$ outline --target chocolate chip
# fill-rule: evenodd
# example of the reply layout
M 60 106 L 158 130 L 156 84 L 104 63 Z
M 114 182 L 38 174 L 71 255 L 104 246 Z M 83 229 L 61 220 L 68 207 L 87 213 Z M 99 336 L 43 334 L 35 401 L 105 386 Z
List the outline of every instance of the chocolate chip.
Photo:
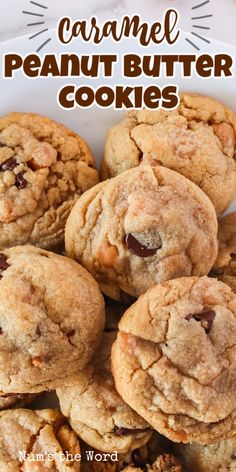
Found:
M 15 182 L 16 187 L 20 190 L 25 188 L 27 184 L 27 182 L 24 177 L 24 172 L 19 172 L 16 176 L 16 184 Z
M 3 331 L 1 327 L 0 328 L 0 335 L 3 334 Z
M 41 335 L 41 331 L 39 326 L 37 326 L 36 331 L 36 335 L 40 337 Z
M 7 263 L 7 256 L 4 255 L 6 254 L 0 253 L 0 268 L 1 270 L 5 270 L 9 267 L 11 266 Z
M 140 243 L 131 233 L 130 233 L 125 236 L 125 242 L 128 248 L 131 252 L 139 257 L 149 257 L 155 255 L 158 249 L 162 248 L 162 244 L 160 240 L 160 244 L 157 247 L 153 248 L 149 248 Z
M 148 427 L 143 429 L 141 428 L 131 429 L 123 427 L 115 426 L 113 432 L 120 436 L 126 436 L 126 435 L 142 433 L 149 432 L 149 431 L 151 432 L 154 430 L 150 427 Z
M 195 319 L 196 321 L 200 321 L 207 334 L 209 333 L 212 327 L 216 314 L 213 310 L 207 310 L 203 312 L 198 314 L 190 314 L 185 317 L 186 320 L 188 321 L 192 319 Z
M 42 360 L 40 356 L 37 356 L 32 359 L 32 363 L 35 367 L 39 367 L 41 366 Z
M 17 166 L 17 162 L 15 157 L 11 157 L 13 158 L 10 158 L 3 162 L 0 166 L 0 171 L 12 170 Z
M 236 261 L 236 254 L 235 253 L 231 253 L 230 256 L 232 261 Z
M 236 452 L 232 454 L 231 458 L 232 460 L 236 460 Z

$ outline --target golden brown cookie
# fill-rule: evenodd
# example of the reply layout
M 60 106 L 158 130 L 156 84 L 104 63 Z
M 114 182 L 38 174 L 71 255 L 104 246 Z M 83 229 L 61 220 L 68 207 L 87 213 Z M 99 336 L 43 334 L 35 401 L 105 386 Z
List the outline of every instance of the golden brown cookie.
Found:
M 83 441 L 100 451 L 124 453 L 139 448 L 148 442 L 152 433 L 152 429 L 147 422 L 137 415 L 122 399 L 116 391 L 111 371 L 110 356 L 111 358 L 111 347 L 116 337 L 116 331 L 104 333 L 100 346 L 93 359 L 85 368 L 69 380 L 67 379 L 65 385 L 56 390 L 60 402 L 60 406 L 63 413 L 68 419 L 72 428 Z
M 95 161 L 88 146 L 80 136 L 48 118 L 28 113 L 12 113 L 0 119 L 0 249 L 19 244 L 29 243 L 46 248 L 52 248 L 62 243 L 64 238 L 64 228 L 66 220 L 72 207 L 78 196 L 98 182 L 98 176 L 95 166 Z
M 128 294 L 136 298 L 154 284 L 177 277 L 207 274 L 215 261 L 217 254 L 217 222 L 214 208 L 207 196 L 194 184 L 178 173 L 163 167 L 146 165 L 138 167 L 97 185 L 82 195 L 73 208 L 66 225 L 66 246 L 67 254 L 78 261 L 95 277 L 104 293 L 116 300 L 125 301 Z
M 73 260 L 32 246 L 20 246 L 3 251 L 0 255 L 0 362 L 1 367 L 0 378 L 0 389 L 1 395 L 14 394 L 35 393 L 53 389 L 64 381 L 65 377 L 69 376 L 83 368 L 93 355 L 100 341 L 104 325 L 104 301 L 96 282 L 88 272 Z
M 75 433 L 71 430 L 64 417 L 55 410 L 50 409 L 34 411 L 22 409 L 8 410 L 0 413 L 0 472 L 80 472 L 80 448 L 78 439 Z M 68 458 L 68 452 L 70 455 L 70 461 Z
M 155 162 L 170 168 L 184 175 L 202 188 L 212 201 L 218 214 L 222 213 L 229 205 L 236 196 L 236 164 L 235 157 L 236 135 L 236 117 L 235 113 L 217 101 L 209 97 L 195 94 L 182 93 L 179 107 L 175 110 L 170 112 L 161 110 L 153 111 L 148 110 L 134 111 L 129 112 L 123 121 L 111 129 L 108 135 L 105 150 L 105 154 L 102 166 L 102 179 L 113 177 L 126 170 L 139 165 L 140 163 Z
M 215 444 L 206 446 L 197 444 L 195 443 L 183 445 L 178 447 L 178 450 L 184 455 L 185 459 L 186 467 L 188 472 L 236 472 L 236 437 L 225 440 Z
M 218 230 L 219 249 L 218 256 L 215 263 L 210 275 L 217 277 L 217 278 L 230 286 L 236 294 L 236 211 L 226 216 L 219 221 L 219 232 Z
M 119 324 L 119 332 L 112 349 L 112 368 L 117 390 L 125 401 L 158 431 L 173 441 L 186 443 L 194 441 L 203 444 L 210 444 L 232 436 L 235 432 L 236 420 L 236 296 L 227 285 L 208 277 L 191 277 L 177 279 L 155 286 L 144 294 L 124 314 Z

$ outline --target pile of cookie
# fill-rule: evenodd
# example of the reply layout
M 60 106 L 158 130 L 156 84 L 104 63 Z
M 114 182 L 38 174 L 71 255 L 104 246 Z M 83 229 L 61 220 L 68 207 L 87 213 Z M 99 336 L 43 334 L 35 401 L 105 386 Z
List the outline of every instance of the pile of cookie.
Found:
M 80 136 L 48 118 L 26 113 L 12 113 L 0 119 L 0 444 L 0 471 L 125 472 L 214 472 L 236 471 L 236 213 L 221 217 L 236 197 L 236 114 L 211 98 L 183 93 L 178 109 L 172 112 L 143 110 L 129 112 L 123 121 L 108 132 L 100 175 L 90 149 Z M 58 408 L 52 408 L 46 392 L 56 392 Z M 118 453 L 116 461 L 111 459 L 114 453 Z

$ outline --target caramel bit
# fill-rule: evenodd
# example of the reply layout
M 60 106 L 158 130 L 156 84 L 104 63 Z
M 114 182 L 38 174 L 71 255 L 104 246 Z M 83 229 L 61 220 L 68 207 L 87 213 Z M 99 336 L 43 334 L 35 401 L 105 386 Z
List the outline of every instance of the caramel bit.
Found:
M 236 140 L 235 132 L 233 126 L 227 123 L 219 123 L 221 124 L 217 124 L 213 125 L 213 129 L 215 134 L 218 138 L 222 144 L 223 152 L 231 157 L 233 157 L 235 152 Z
M 41 357 L 39 356 L 37 356 L 32 359 L 32 364 L 36 367 L 40 367 L 42 362 Z
M 97 254 L 97 258 L 99 262 L 103 265 L 107 267 L 113 267 L 116 262 L 116 260 L 118 256 L 118 250 L 116 246 L 112 245 L 107 241 L 101 246 L 100 247 Z
M 32 154 L 32 158 L 29 162 L 29 167 L 34 170 L 38 170 L 38 169 L 50 167 L 51 165 L 57 161 L 57 152 L 50 143 L 43 142 L 38 145 L 38 146 L 34 151 Z

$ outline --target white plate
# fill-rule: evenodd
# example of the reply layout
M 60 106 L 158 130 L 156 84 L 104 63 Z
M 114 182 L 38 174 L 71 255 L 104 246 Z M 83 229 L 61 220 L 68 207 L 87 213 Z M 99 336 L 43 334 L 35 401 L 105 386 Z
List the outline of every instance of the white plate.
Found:
M 124 112 L 120 112 L 110 109 L 104 110 L 94 107 L 87 110 L 78 108 L 71 111 L 62 110 L 57 104 L 57 92 L 63 84 L 74 83 L 78 86 L 83 84 L 90 83 L 95 87 L 100 86 L 105 82 L 110 85 L 121 84 L 126 84 L 127 80 L 121 77 L 118 70 L 113 79 L 88 79 L 82 78 L 76 79 L 28 79 L 20 71 L 12 81 L 0 77 L 0 88 L 1 92 L 0 105 L 0 115 L 13 111 L 35 112 L 51 117 L 77 132 L 88 142 L 96 158 L 97 164 L 101 162 L 106 134 L 109 127 L 120 121 Z M 201 79 L 195 76 L 189 79 L 181 77 L 179 70 L 176 79 L 171 82 L 178 85 L 181 90 L 197 92 L 214 97 L 236 110 L 236 76 L 224 80 L 214 79 Z M 63 47 L 57 42 L 54 29 L 50 33 L 52 40 L 44 53 L 76 52 L 80 54 L 88 54 L 94 52 L 98 54 L 107 53 L 116 53 L 120 55 L 129 52 L 134 52 L 138 54 L 165 53 L 170 53 L 170 49 L 163 46 L 156 48 L 150 47 L 146 50 L 138 47 L 133 41 L 126 41 L 120 44 L 115 44 L 110 41 L 96 49 L 90 45 L 76 42 L 69 47 Z M 33 52 L 38 46 L 36 42 L 29 41 L 27 36 L 0 44 L 0 55 L 12 52 L 16 52 L 25 55 Z M 201 52 L 213 54 L 221 52 L 228 53 L 235 57 L 235 48 L 213 41 L 210 45 L 206 44 Z M 171 48 L 171 53 L 194 53 L 191 47 L 184 39 L 184 34 L 176 47 Z M 154 80 L 144 78 L 133 80 L 129 80 L 129 84 L 149 85 L 155 83 L 162 86 L 169 83 L 167 79 Z M 56 397 L 47 395 L 45 400 L 34 402 L 34 407 L 57 406 Z M 236 199 L 228 211 L 236 210 Z

